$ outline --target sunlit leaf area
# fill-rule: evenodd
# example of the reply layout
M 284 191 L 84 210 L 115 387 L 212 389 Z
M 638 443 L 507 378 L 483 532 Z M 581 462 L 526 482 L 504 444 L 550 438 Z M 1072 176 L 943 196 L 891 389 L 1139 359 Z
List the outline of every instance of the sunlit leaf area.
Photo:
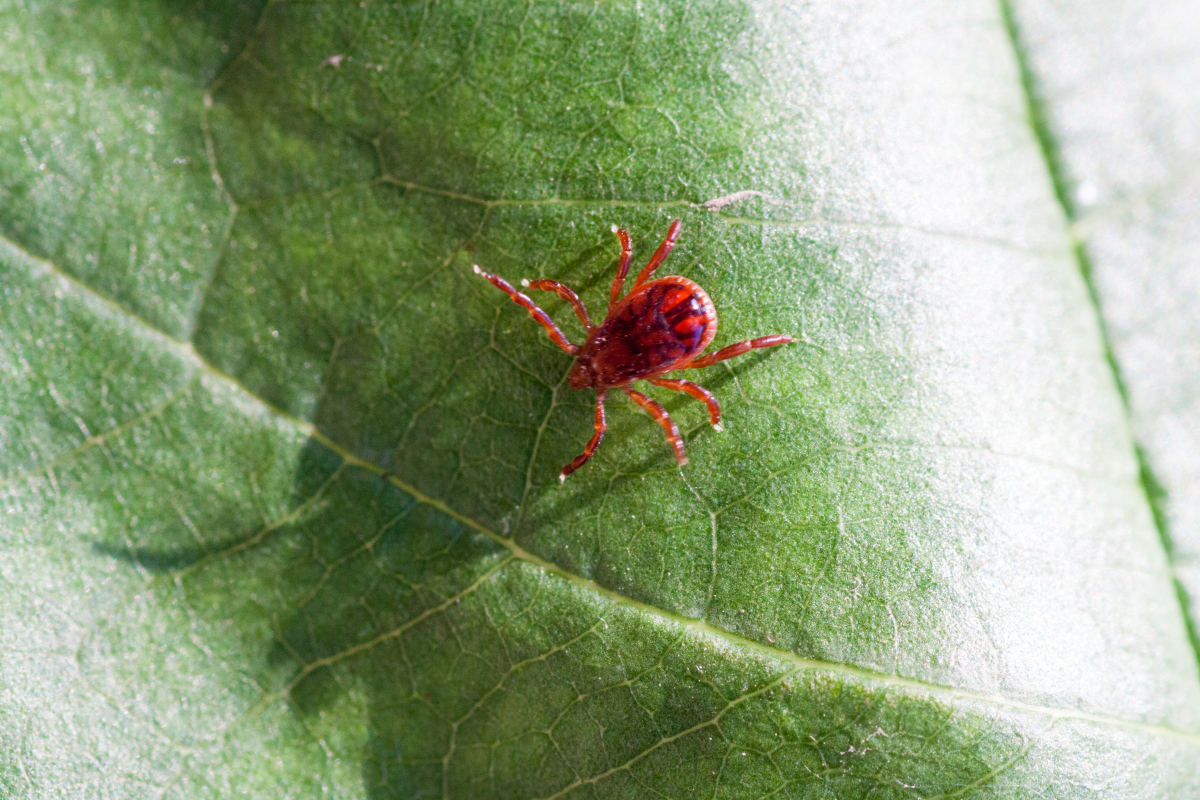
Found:
M 0 0 L 0 796 L 15 798 L 439 798 L 459 800 L 1092 798 L 1186 800 L 1200 796 L 1200 21 L 1192 2 L 719 0 L 304 2 L 300 0 Z M 616 389 L 607 398 L 607 434 L 591 461 L 560 483 L 559 473 L 592 436 L 595 392 L 570 388 L 572 358 L 472 265 L 510 281 L 561 280 L 602 320 L 627 229 L 637 273 L 677 218 L 683 231 L 659 274 L 684 276 L 707 290 L 720 321 L 712 349 L 774 333 L 796 340 L 686 373 L 720 401 L 723 431 L 689 395 L 638 383 L 677 423 L 690 463 L 678 465 L 658 423 Z M 564 298 L 529 290 L 574 344 L 588 335 Z

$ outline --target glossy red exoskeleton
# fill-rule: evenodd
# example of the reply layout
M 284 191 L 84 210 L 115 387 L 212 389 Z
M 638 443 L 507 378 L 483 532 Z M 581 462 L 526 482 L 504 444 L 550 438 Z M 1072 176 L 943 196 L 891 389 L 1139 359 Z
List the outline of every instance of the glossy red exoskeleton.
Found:
M 617 273 L 612 285 L 607 316 L 601 325 L 593 325 L 581 300 L 572 289 L 554 280 L 521 281 L 525 287 L 554 292 L 571 305 L 589 336 L 582 348 L 570 343 L 547 314 L 505 280 L 474 265 L 475 272 L 509 295 L 513 302 L 523 306 L 561 349 L 577 357 L 567 379 L 573 389 L 596 389 L 595 432 L 582 453 L 561 469 L 560 481 L 587 462 L 595 452 L 606 431 L 604 404 L 609 388 L 618 388 L 644 409 L 662 426 L 680 467 L 688 462 L 678 428 L 659 403 L 632 388 L 632 381 L 640 380 L 688 394 L 706 404 L 712 426 L 721 431 L 719 403 L 709 391 L 691 381 L 661 377 L 672 370 L 702 368 L 749 351 L 797 341 L 788 335 L 770 335 L 736 343 L 708 355 L 700 356 L 717 333 L 717 313 L 707 293 L 697 283 L 678 275 L 649 280 L 673 248 L 682 226 L 680 219 L 672 221 L 666 237 L 635 279 L 634 287 L 624 299 L 619 298 L 633 256 L 628 231 L 614 228 L 622 247 Z

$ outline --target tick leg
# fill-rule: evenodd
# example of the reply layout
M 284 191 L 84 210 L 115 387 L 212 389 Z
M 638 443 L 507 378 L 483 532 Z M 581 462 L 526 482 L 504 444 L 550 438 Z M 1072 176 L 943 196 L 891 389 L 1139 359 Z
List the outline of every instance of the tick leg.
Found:
M 522 285 L 530 288 L 547 291 L 552 291 L 571 305 L 576 315 L 589 333 L 594 329 L 583 303 L 574 291 L 568 287 L 556 281 L 545 279 L 533 280 L 535 281 L 522 280 Z
M 727 359 L 741 355 L 753 349 L 770 347 L 799 341 L 790 336 L 777 334 L 753 339 L 730 345 L 716 352 L 696 359 L 689 364 L 681 368 L 703 368 Z
M 681 220 L 677 219 L 671 222 L 667 235 L 638 275 L 633 288 L 636 289 L 649 280 L 652 275 L 665 259 L 673 248 L 682 228 Z
M 624 385 L 621 389 L 636 403 L 648 412 L 662 427 L 666 434 L 666 439 L 672 448 L 678 465 L 682 466 L 688 463 L 684 445 L 678 429 L 676 425 L 662 406 L 651 398 Z
M 622 248 L 617 272 L 612 285 L 610 295 L 609 314 L 617 304 L 631 261 L 632 254 L 631 241 L 627 230 L 613 227 L 614 231 L 620 240 Z
M 567 476 L 585 464 L 591 458 L 603 438 L 606 428 L 604 405 L 607 390 L 597 391 L 594 426 L 595 432 L 585 448 L 584 452 L 573 459 L 570 463 L 563 467 L 559 477 L 561 483 L 565 480 Z
M 551 339 L 561 348 L 574 356 L 579 353 L 579 348 L 569 342 L 552 320 L 525 295 L 517 291 L 506 281 L 498 276 L 484 272 L 478 265 L 473 265 L 474 272 L 482 276 L 495 286 L 509 295 L 513 302 L 527 309 L 531 317 L 545 328 Z
M 723 427 L 720 423 L 721 413 L 720 406 L 714 395 L 706 389 L 692 382 L 680 379 L 650 378 L 649 383 L 677 391 L 685 392 L 706 405 L 710 418 L 711 425 L 718 431 L 722 431 Z

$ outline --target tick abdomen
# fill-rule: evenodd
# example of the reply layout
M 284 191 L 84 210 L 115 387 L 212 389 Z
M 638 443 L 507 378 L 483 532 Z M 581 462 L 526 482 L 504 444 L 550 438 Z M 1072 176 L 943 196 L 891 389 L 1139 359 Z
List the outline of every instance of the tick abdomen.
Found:
M 705 349 L 715 336 L 717 325 L 714 307 L 706 292 L 691 280 L 671 275 L 646 284 L 625 298 L 585 345 L 581 358 L 589 360 L 598 386 L 617 386 L 667 371 L 689 360 Z

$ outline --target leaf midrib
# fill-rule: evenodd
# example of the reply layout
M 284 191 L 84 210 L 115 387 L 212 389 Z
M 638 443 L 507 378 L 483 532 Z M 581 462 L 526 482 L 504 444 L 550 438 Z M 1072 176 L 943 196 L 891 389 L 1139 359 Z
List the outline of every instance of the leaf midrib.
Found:
M 1089 302 L 1095 317 L 1105 359 L 1109 367 L 1120 402 L 1134 461 L 1138 467 L 1139 484 L 1164 554 L 1168 574 L 1174 584 L 1171 588 L 1179 609 L 1196 670 L 1200 673 L 1200 632 L 1191 616 L 1177 573 L 1174 543 L 1166 521 L 1167 517 L 1151 487 L 1157 480 L 1149 463 L 1144 449 L 1135 437 L 1132 405 L 1102 309 L 1085 243 L 1077 229 L 1079 216 L 1072 200 L 1061 147 L 1051 130 L 1044 99 L 1037 90 L 1038 81 L 1022 41 L 1020 28 L 1011 0 L 999 0 L 1002 22 L 1017 66 L 1030 128 L 1036 142 L 1063 217 L 1066 237 L 1071 244 L 1073 260 L 1084 284 Z
M 34 277 L 39 271 L 60 281 L 90 304 L 100 304 L 127 325 L 175 352 L 176 356 L 194 369 L 224 383 L 268 414 L 328 448 L 343 460 L 342 467 L 355 466 L 378 475 L 417 501 L 447 515 L 506 549 L 515 558 L 608 601 L 676 626 L 727 647 L 755 653 L 792 667 L 794 671 L 817 670 L 883 686 L 1046 716 L 1054 722 L 1065 720 L 1088 722 L 1174 740 L 1200 749 L 1200 734 L 1125 718 L 1026 702 L 998 694 L 942 685 L 845 664 L 806 658 L 743 636 L 700 619 L 688 617 L 628 597 L 541 558 L 442 501 L 428 495 L 374 463 L 361 458 L 324 434 L 313 424 L 293 416 L 254 394 L 231 376 L 206 361 L 188 342 L 180 341 L 61 269 L 51 262 L 32 255 L 0 235 L 0 256 L 26 263 Z M 136 417 L 91 438 L 101 441 L 155 415 L 144 411 Z M 330 665 L 363 651 L 363 644 L 326 658 Z M 23 472 L 21 477 L 29 477 L 41 470 Z M 391 631 L 375 638 L 386 638 Z M 228 556 L 230 551 L 213 556 Z

